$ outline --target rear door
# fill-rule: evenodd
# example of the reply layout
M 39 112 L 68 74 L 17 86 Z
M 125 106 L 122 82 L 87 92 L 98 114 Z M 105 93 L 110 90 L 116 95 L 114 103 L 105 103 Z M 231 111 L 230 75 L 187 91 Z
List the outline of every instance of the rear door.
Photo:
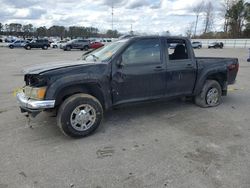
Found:
M 79 40 L 74 40 L 71 45 L 73 49 L 74 48 L 76 49 L 79 48 Z
M 142 39 L 135 41 L 131 44 L 123 51 L 121 55 L 122 61 L 122 66 L 118 67 L 114 65 L 112 76 L 112 88 L 113 100 L 114 104 L 117 104 L 125 102 L 145 100 L 146 99 L 158 98 L 164 95 L 166 87 L 166 67 L 163 61 L 161 49 L 161 42 L 159 38 L 149 38 L 145 39 Z
M 172 97 L 170 96 L 187 95 L 192 94 L 195 85 L 196 75 L 196 63 L 191 50 L 191 44 L 190 46 L 188 45 L 186 40 L 182 39 L 169 39 L 165 40 L 165 45 L 167 62 L 167 85 L 166 96 Z M 172 48 L 173 44 L 177 44 L 176 45 L 174 49 Z

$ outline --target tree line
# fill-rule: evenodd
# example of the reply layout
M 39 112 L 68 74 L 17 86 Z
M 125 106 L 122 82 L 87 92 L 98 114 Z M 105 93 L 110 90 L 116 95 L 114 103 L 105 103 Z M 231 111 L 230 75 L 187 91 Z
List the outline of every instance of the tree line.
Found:
M 98 28 L 91 27 L 75 26 L 71 26 L 67 28 L 63 26 L 61 26 L 55 25 L 48 28 L 44 26 L 36 28 L 31 24 L 23 25 L 19 23 L 15 23 L 5 24 L 0 23 L 0 34 L 2 35 L 24 37 L 22 38 L 37 37 L 59 37 L 62 39 L 66 37 L 74 38 L 81 37 L 87 38 L 92 37 L 104 37 L 115 38 L 120 36 L 120 35 L 117 30 L 107 30 L 107 32 L 103 34 L 99 32 Z
M 202 1 L 198 4 L 192 8 L 192 10 L 195 16 L 195 21 L 189 24 L 186 30 L 186 34 L 188 37 L 199 38 L 213 38 L 211 37 L 220 38 L 250 38 L 250 4 L 244 0 L 224 0 L 221 4 L 220 10 L 215 10 L 213 3 L 214 1 L 210 1 Z M 215 19 L 223 19 L 223 26 L 222 31 L 215 31 Z M 197 27 L 202 20 L 202 30 L 198 36 L 197 34 Z

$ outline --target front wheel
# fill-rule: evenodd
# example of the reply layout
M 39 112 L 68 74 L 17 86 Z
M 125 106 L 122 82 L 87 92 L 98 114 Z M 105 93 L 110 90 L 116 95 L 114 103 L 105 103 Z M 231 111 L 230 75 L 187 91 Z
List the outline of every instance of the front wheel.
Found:
M 101 122 L 103 115 L 103 111 L 102 106 L 98 100 L 94 97 L 90 95 L 86 94 L 76 94 L 66 99 L 60 107 L 58 112 L 57 119 L 57 124 L 65 135 L 73 137 L 79 137 L 77 138 L 83 137 L 89 135 L 95 131 L 97 129 Z
M 221 105 L 222 93 L 221 87 L 220 85 L 217 81 L 213 80 L 207 80 L 204 85 L 202 89 L 201 93 L 196 96 L 195 97 L 195 103 L 199 106 L 204 108 L 209 107 L 214 107 L 219 105 L 220 103 Z

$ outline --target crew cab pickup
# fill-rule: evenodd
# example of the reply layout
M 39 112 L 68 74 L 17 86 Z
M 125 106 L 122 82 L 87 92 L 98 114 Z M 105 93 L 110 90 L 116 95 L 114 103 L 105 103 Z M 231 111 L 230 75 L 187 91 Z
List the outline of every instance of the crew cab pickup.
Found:
M 227 95 L 227 86 L 235 82 L 239 66 L 238 59 L 234 58 L 219 58 L 195 57 L 192 46 L 189 40 L 185 38 L 175 37 L 147 36 L 138 36 L 116 41 L 98 50 L 84 54 L 81 60 L 61 63 L 54 63 L 46 64 L 27 69 L 24 77 L 25 85 L 21 91 L 17 95 L 17 100 L 20 105 L 21 111 L 34 115 L 42 111 L 56 111 L 57 117 L 57 123 L 64 134 L 74 137 L 81 137 L 91 134 L 99 125 L 103 117 L 103 111 L 119 105 L 133 102 L 168 99 L 175 97 L 181 97 L 186 96 L 194 98 L 195 103 L 201 107 L 213 107 L 220 104 L 222 96 Z M 171 48 L 172 44 L 175 44 L 175 49 Z

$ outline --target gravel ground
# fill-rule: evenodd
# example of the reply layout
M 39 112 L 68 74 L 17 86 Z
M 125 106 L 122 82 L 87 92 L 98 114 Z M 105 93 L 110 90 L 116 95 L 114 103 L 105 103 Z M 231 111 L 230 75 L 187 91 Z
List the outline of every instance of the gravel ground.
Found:
M 113 188 L 121 187 L 130 188 L 149 187 L 156 188 L 161 187 L 182 188 L 212 188 L 216 187 L 231 188 L 250 188 L 250 118 L 249 114 L 250 108 L 250 63 L 245 62 L 248 57 L 248 49 L 233 49 L 213 50 L 203 49 L 194 51 L 199 56 L 238 57 L 240 61 L 240 69 L 236 84 L 230 87 L 228 96 L 223 98 L 223 104 L 215 108 L 202 109 L 189 102 L 183 102 L 179 100 L 143 104 L 121 108 L 117 110 L 106 112 L 104 121 L 94 135 L 81 139 L 73 139 L 63 136 L 56 125 L 56 118 L 48 117 L 44 112 L 31 121 L 32 128 L 26 124 L 26 119 L 20 111 L 12 93 L 14 89 L 23 85 L 23 77 L 20 73 L 21 69 L 27 66 L 63 60 L 74 60 L 81 56 L 82 52 L 78 51 L 65 52 L 57 49 L 41 50 L 29 50 L 0 48 L 0 104 L 0 188 L 49 188 L 53 187 L 58 188 L 70 187 L 79 188 Z

